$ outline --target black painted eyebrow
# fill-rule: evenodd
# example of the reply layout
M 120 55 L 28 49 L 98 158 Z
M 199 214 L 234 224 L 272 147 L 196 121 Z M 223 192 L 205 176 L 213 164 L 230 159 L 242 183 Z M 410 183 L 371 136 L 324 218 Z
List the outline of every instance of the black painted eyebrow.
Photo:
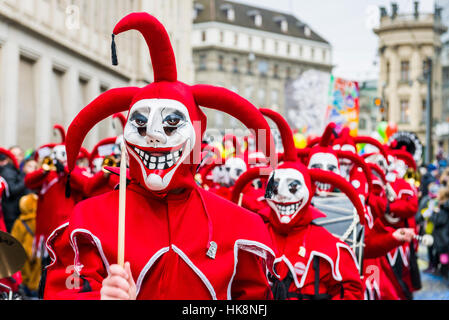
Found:
M 172 118 L 170 117 L 176 116 L 180 119 L 184 121 L 185 121 L 185 117 L 184 114 L 179 111 L 173 111 L 175 112 L 171 113 L 165 117 L 163 121 L 167 121 L 165 120 Z
M 133 113 L 130 119 L 130 121 L 139 120 L 144 122 L 148 122 L 148 118 L 141 113 L 137 111 Z

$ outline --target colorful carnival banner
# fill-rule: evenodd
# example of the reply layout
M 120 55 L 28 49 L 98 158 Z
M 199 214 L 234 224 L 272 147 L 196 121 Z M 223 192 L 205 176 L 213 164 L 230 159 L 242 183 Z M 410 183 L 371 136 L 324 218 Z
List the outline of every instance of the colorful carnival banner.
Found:
M 360 109 L 359 100 L 360 92 L 358 82 L 345 80 L 331 76 L 329 94 L 329 102 L 326 114 L 326 123 L 333 122 L 337 124 L 337 130 L 339 133 L 343 127 L 350 127 L 350 133 L 352 136 L 356 136 L 358 132 L 359 114 Z
M 321 135 L 326 125 L 324 116 L 328 105 L 328 97 L 330 73 L 314 70 L 308 70 L 300 74 L 298 78 L 288 82 L 285 89 L 285 104 L 286 102 L 285 113 L 286 117 L 291 127 L 297 132 L 297 145 L 304 145 L 303 137 L 316 136 Z

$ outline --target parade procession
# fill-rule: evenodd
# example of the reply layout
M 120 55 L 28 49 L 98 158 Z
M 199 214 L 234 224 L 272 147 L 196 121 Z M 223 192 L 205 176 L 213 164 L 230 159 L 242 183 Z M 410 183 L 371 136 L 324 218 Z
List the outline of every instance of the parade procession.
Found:
M 25 151 L 18 144 L 21 134 L 0 147 L 0 300 L 395 300 L 413 300 L 428 287 L 428 276 L 449 282 L 449 170 L 444 149 L 444 139 L 439 140 L 430 129 L 428 136 L 410 129 L 413 115 L 397 120 L 388 116 L 394 106 L 386 102 L 392 93 L 390 86 L 385 95 L 371 101 L 384 109 L 373 125 L 374 131 L 366 133 L 350 111 L 346 115 L 335 107 L 318 113 L 320 125 L 316 126 L 310 110 L 269 107 L 229 87 L 201 80 L 197 82 L 183 81 L 183 53 L 174 47 L 175 38 L 156 13 L 130 11 L 116 18 L 106 48 L 111 69 L 134 63 L 129 51 L 143 40 L 142 59 L 150 62 L 153 81 L 106 88 L 68 116 L 71 121 L 58 123 L 49 121 L 34 131 L 47 130 L 41 136 L 52 137 Z M 349 104 L 359 113 L 359 84 L 332 77 L 324 93 L 333 92 L 333 101 Z M 216 10 L 229 13 L 233 1 L 205 0 L 192 4 L 198 15 L 208 12 L 210 3 L 221 4 Z M 296 81 L 296 96 L 317 95 L 318 83 Z M 106 121 L 114 126 L 100 134 L 93 129 Z M 233 120 L 219 126 L 222 118 Z M 283 25 L 281 18 L 269 22 Z M 260 19 L 269 20 L 261 10 Z M 235 22 L 242 17 L 235 11 Z M 219 130 L 210 133 L 212 124 Z

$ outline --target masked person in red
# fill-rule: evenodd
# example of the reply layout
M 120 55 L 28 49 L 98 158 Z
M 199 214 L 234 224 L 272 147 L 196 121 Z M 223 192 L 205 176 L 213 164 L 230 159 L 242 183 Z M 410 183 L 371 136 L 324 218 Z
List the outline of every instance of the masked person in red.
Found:
M 273 143 L 268 124 L 257 108 L 236 94 L 226 89 L 206 85 L 190 86 L 177 81 L 176 63 L 167 32 L 157 19 L 146 13 L 132 13 L 119 22 L 114 31 L 114 36 L 134 28 L 142 33 L 149 47 L 155 76 L 154 82 L 143 88 L 129 87 L 107 91 L 82 110 L 71 124 L 67 134 L 68 167 L 72 171 L 76 156 L 85 136 L 95 124 L 115 113 L 129 110 L 124 133 L 124 142 L 129 160 L 128 183 L 126 190 L 125 266 L 117 264 L 119 191 L 113 191 L 81 202 L 74 209 L 68 222 L 55 230 L 46 245 L 52 254 L 52 264 L 47 268 L 44 295 L 45 299 L 142 299 L 147 300 L 176 299 L 265 299 L 271 296 L 266 270 L 271 268 L 274 258 L 270 237 L 260 217 L 198 187 L 193 177 L 200 161 L 201 143 L 206 126 L 206 118 L 199 106 L 227 112 L 255 131 L 266 130 L 264 141 L 270 156 Z M 74 281 L 67 283 L 67 268 L 72 268 Z
M 347 244 L 339 240 L 324 228 L 315 224 L 313 220 L 325 217 L 323 213 L 314 207 L 311 203 L 316 190 L 316 182 L 321 183 L 325 181 L 345 193 L 350 199 L 357 210 L 362 224 L 364 220 L 364 207 L 353 187 L 346 180 L 335 173 L 319 169 L 308 169 L 298 159 L 292 132 L 284 118 L 279 114 L 271 110 L 261 109 L 262 113 L 267 116 L 277 124 L 281 135 L 284 148 L 283 162 L 270 175 L 266 189 L 265 198 L 267 206 L 258 213 L 267 220 L 269 231 L 275 247 L 276 258 L 274 269 L 281 278 L 272 277 L 274 299 L 311 300 L 338 299 L 363 300 L 363 288 L 357 262 L 353 251 Z M 253 168 L 246 172 L 241 179 L 246 180 L 246 175 L 254 179 L 263 168 Z

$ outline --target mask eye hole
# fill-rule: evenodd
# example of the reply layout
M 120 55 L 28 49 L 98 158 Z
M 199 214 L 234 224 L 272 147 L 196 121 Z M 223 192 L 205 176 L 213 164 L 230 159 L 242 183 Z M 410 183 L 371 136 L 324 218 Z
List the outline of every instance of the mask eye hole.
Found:
M 300 181 L 296 180 L 292 182 L 289 185 L 289 189 L 290 193 L 294 194 L 298 191 L 301 186 L 302 185 Z
M 136 127 L 139 134 L 139 135 L 144 136 L 146 135 L 148 119 L 142 114 L 138 112 L 135 112 L 132 116 L 130 120 L 132 124 Z
M 310 167 L 313 169 L 322 169 L 322 165 L 320 164 L 314 164 Z
M 164 117 L 163 124 L 165 133 L 169 136 L 173 134 L 185 121 L 185 117 L 181 112 L 177 111 L 176 111 Z
M 236 175 L 239 176 L 242 174 L 243 170 L 241 169 L 236 169 Z
M 338 168 L 334 165 L 328 165 L 328 167 L 327 167 L 329 171 L 333 171 L 332 172 L 336 170 Z

